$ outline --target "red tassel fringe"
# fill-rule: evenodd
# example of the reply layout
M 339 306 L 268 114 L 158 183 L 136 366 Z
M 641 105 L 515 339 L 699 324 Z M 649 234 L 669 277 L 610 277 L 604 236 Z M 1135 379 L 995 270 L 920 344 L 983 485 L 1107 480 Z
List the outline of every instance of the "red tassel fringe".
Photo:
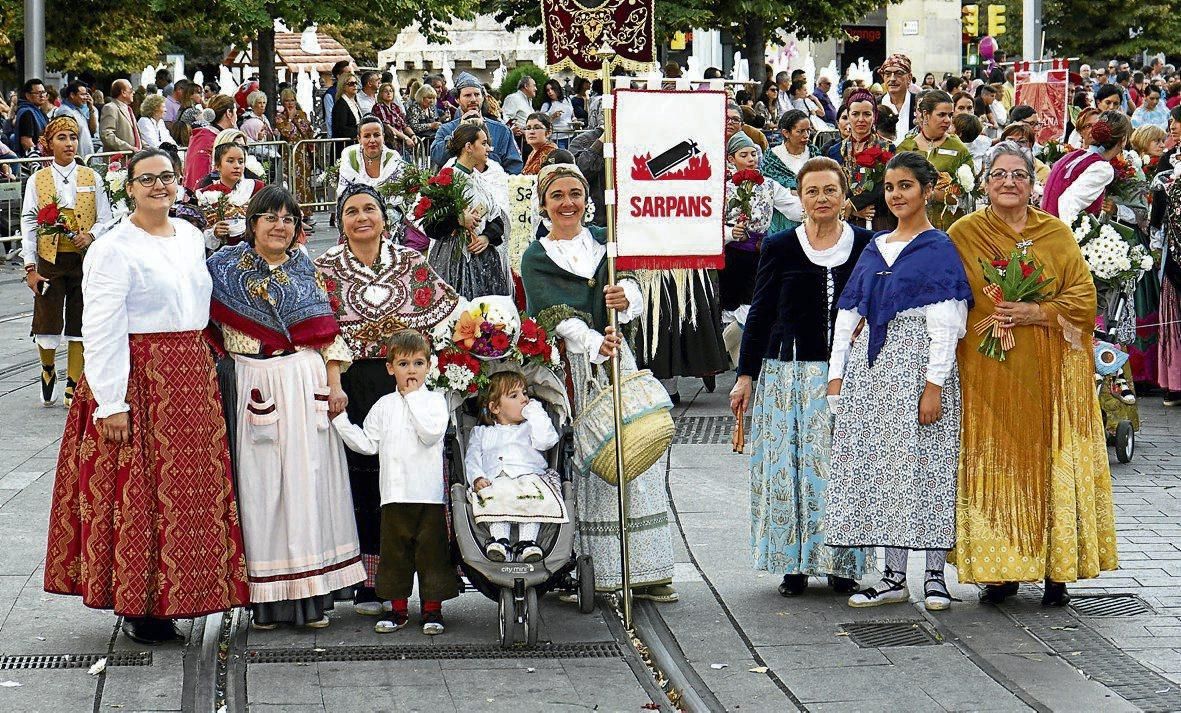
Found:
M 620 270 L 643 270 L 686 269 L 723 269 L 725 265 L 724 255 L 716 255 L 712 256 L 620 256 L 616 258 L 616 267 Z

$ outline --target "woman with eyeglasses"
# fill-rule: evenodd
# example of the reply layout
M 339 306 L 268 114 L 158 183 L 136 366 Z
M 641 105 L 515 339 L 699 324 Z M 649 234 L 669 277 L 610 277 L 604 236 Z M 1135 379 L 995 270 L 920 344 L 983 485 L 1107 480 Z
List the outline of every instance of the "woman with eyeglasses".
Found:
M 238 501 L 246 549 L 254 629 L 272 629 L 281 623 L 321 628 L 330 624 L 326 613 L 337 600 L 354 598 L 353 587 L 365 579 L 357 533 L 343 444 L 329 424 L 329 411 L 343 411 L 346 401 L 339 387 L 339 375 L 353 361 L 312 260 L 296 246 L 300 220 L 300 206 L 286 189 L 270 185 L 254 196 L 246 210 L 245 241 L 214 253 L 206 262 L 213 284 L 211 318 L 220 331 L 227 354 L 218 370 L 237 483 Z M 330 374 L 335 375 L 335 402 Z
M 925 93 L 918 101 L 917 127 L 897 145 L 898 152 L 915 151 L 923 154 L 940 174 L 928 206 L 928 217 L 934 227 L 944 231 L 973 208 L 970 193 L 976 186 L 975 168 L 970 151 L 950 130 L 952 126 L 953 106 L 951 97 L 943 91 L 936 90 Z
M 543 166 L 546 158 L 559 148 L 551 139 L 553 125 L 548 115 L 543 112 L 537 112 L 528 116 L 524 128 L 525 143 L 531 148 L 528 158 L 521 173 L 525 175 L 537 175 Z
M 359 125 L 363 115 L 356 99 L 360 84 L 356 76 L 351 72 L 343 72 L 338 80 L 339 89 L 333 108 L 331 120 L 333 138 L 356 140 Z
M 1043 606 L 1062 606 L 1069 600 L 1065 585 L 1118 567 L 1111 481 L 1102 420 L 1094 386 L 1092 340 L 1096 310 L 1096 292 L 1093 279 L 1070 228 L 1051 215 L 1030 205 L 1034 166 L 1029 151 L 1011 142 L 1001 142 L 991 150 L 983 178 L 990 205 L 959 220 L 949 232 L 968 276 L 975 302 L 968 316 L 968 325 L 993 316 L 1013 332 L 1014 345 L 1002 362 L 979 353 L 977 336 L 962 340 L 958 352 L 963 409 L 954 555 L 960 581 L 982 584 L 981 601 L 995 604 L 1016 593 L 1021 582 L 1044 582 Z M 995 302 L 984 295 L 983 263 L 1006 259 L 1016 250 L 1037 261 L 1049 281 L 1044 299 L 1034 302 Z
M 86 607 L 112 610 L 124 618 L 123 633 L 139 643 L 156 644 L 184 639 L 172 622 L 245 605 L 249 600 L 245 561 L 217 375 L 202 333 L 210 319 L 211 278 L 205 267 L 204 239 L 198 231 L 182 219 L 168 218 L 178 190 L 179 175 L 169 155 L 157 148 L 135 153 L 128 165 L 127 190 L 134 212 L 90 247 L 84 265 L 82 334 L 87 350 L 87 365 L 68 416 L 60 450 L 50 516 L 44 583 L 47 592 L 82 596 Z
M 763 155 L 761 168 L 763 175 L 793 192 L 797 191 L 797 173 L 814 154 L 809 141 L 812 134 L 811 121 L 808 115 L 801 111 L 793 109 L 781 114 L 777 127 L 783 138 L 782 142 L 772 148 Z M 768 234 L 772 234 L 796 228 L 799 223 L 788 218 L 782 213 L 777 211 L 772 213 Z

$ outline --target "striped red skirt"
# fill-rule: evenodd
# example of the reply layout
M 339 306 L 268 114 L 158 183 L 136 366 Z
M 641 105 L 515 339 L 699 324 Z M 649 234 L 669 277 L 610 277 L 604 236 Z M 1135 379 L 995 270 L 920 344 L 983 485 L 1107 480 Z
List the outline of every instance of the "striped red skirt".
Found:
M 84 375 L 78 385 L 63 435 L 50 514 L 44 585 L 47 592 L 82 596 L 84 605 L 134 617 L 189 618 L 248 604 L 249 597 L 243 544 L 232 481 L 225 425 L 213 362 L 199 332 L 138 334 L 130 336 L 130 371 L 126 400 L 130 407 L 131 440 L 122 446 L 103 440 L 92 419 L 97 406 Z

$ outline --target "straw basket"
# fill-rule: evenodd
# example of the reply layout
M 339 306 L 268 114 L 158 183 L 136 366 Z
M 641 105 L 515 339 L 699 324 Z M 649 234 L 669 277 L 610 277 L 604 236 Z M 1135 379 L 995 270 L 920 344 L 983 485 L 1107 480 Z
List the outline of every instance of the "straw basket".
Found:
M 630 481 L 646 471 L 664 455 L 671 443 L 675 429 L 670 413 L 672 404 L 663 386 L 646 370 L 630 372 L 622 377 L 623 449 L 626 481 Z M 587 387 L 594 393 L 574 422 L 576 459 L 581 469 L 589 469 L 609 484 L 616 485 L 618 477 L 616 467 L 614 422 L 612 392 L 609 386 L 603 387 L 591 378 Z

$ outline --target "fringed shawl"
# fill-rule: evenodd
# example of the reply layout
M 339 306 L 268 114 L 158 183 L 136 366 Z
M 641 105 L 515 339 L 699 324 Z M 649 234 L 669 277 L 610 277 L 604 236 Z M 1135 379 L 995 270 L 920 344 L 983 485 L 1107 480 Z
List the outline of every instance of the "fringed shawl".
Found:
M 292 350 L 297 346 L 317 348 L 332 343 L 340 331 L 327 295 L 317 282 L 316 270 L 311 260 L 300 250 L 291 251 L 286 262 L 272 269 L 264 259 L 247 242 L 220 249 L 206 260 L 213 284 L 211 316 L 214 322 L 231 327 L 261 342 L 263 353 Z
M 981 292 L 985 284 L 981 262 L 1005 257 L 1021 245 L 1044 267 L 1051 293 L 1040 304 L 1049 316 L 1049 326 L 1018 326 L 1013 329 L 1015 345 L 1002 363 L 978 352 L 980 337 L 971 332 L 958 346 L 958 360 L 963 400 L 963 424 L 959 487 L 960 518 L 984 517 L 990 530 L 1028 557 L 1043 556 L 1050 539 L 1050 487 L 1061 478 L 1071 482 L 1089 478 L 1110 479 L 1105 457 L 1101 459 L 1105 473 L 1086 472 L 1094 461 L 1085 452 L 1088 448 L 1103 448 L 1099 410 L 1093 386 L 1090 346 L 1096 311 L 1096 292 L 1093 280 L 1071 231 L 1058 218 L 1031 207 L 1025 231 L 1019 236 L 990 209 L 982 209 L 960 219 L 949 232 L 962 260 L 973 292 L 979 296 L 967 319 L 970 327 L 994 312 L 995 304 Z M 1072 473 L 1055 472 L 1055 463 L 1065 463 Z

